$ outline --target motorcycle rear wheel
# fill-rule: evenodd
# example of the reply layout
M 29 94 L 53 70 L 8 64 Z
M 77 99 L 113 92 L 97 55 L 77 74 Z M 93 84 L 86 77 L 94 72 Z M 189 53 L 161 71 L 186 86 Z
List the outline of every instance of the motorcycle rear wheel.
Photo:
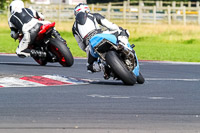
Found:
M 74 61 L 74 59 L 69 49 L 66 44 L 65 44 L 61 41 L 58 39 L 55 38 L 50 40 L 49 50 L 58 58 L 58 62 L 64 67 L 71 67 L 73 65 Z
M 106 61 L 107 63 L 118 77 L 122 80 L 125 85 L 134 85 L 136 82 L 136 77 L 133 73 L 129 71 L 125 65 L 125 64 L 120 58 L 118 54 L 114 51 L 108 51 L 106 54 Z

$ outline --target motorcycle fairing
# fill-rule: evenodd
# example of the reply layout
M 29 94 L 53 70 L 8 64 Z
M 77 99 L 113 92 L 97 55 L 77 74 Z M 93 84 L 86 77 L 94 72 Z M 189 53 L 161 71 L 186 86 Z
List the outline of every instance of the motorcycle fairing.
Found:
M 93 36 L 90 40 L 90 44 L 91 44 L 93 48 L 98 44 L 104 39 L 108 40 L 114 44 L 118 45 L 117 44 L 117 39 L 114 35 L 110 34 L 97 34 Z
M 42 25 L 40 28 L 40 32 L 37 34 L 42 34 L 46 33 L 48 29 L 53 28 L 55 26 L 55 22 L 52 22 L 54 23 Z
M 97 34 L 95 35 L 90 39 L 89 44 L 90 52 L 93 57 L 97 58 L 100 56 L 94 51 L 94 47 L 96 46 L 104 40 L 106 40 L 104 39 L 108 40 L 114 44 L 118 45 L 117 44 L 117 39 L 114 35 L 110 34 Z

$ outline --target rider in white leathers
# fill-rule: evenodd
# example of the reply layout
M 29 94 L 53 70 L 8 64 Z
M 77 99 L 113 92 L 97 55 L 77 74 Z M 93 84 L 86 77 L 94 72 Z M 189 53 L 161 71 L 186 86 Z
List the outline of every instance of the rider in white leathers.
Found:
M 20 33 L 23 34 L 23 37 L 19 44 L 17 49 L 16 50 L 16 54 L 20 57 L 37 56 L 41 57 L 46 56 L 46 53 L 40 51 L 28 49 L 28 45 L 32 43 L 36 37 L 41 25 L 51 23 L 48 21 L 41 21 L 39 20 L 44 20 L 44 16 L 40 13 L 30 8 L 25 8 L 24 5 L 23 1 L 19 0 L 13 0 L 10 5 L 10 17 L 8 21 L 9 26 L 11 30 L 11 32 L 10 34 L 12 38 L 17 39 Z M 56 30 L 54 30 L 54 33 L 61 38 Z
M 75 7 L 74 12 L 76 18 L 72 28 L 73 34 L 80 48 L 87 53 L 88 60 L 87 67 L 88 72 L 95 72 L 100 71 L 100 68 L 97 62 L 96 61 L 97 59 L 92 56 L 89 51 L 89 45 L 88 47 L 89 41 L 95 34 L 102 33 L 108 33 L 113 34 L 117 37 L 119 42 L 122 43 L 126 44 L 128 42 L 129 32 L 120 27 L 119 27 L 115 24 L 109 21 L 103 16 L 98 13 L 90 13 L 90 11 L 88 5 L 81 3 Z M 100 26 L 100 25 L 106 28 L 108 29 L 105 31 L 104 32 Z

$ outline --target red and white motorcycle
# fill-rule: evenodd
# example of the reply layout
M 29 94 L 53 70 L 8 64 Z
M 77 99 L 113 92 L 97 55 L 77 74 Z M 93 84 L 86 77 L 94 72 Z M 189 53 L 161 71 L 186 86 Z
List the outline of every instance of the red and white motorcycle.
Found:
M 32 43 L 30 44 L 28 48 L 31 50 L 39 51 L 40 52 L 45 53 L 45 56 L 32 56 L 37 63 L 43 66 L 44 66 L 48 63 L 47 62 L 55 63 L 53 62 L 58 62 L 64 67 L 69 67 L 73 65 L 74 61 L 74 59 L 68 47 L 67 48 L 67 44 L 54 36 L 53 31 L 55 26 L 55 22 L 51 23 L 40 26 L 40 29 L 36 37 Z M 23 36 L 19 36 L 19 40 L 20 42 Z

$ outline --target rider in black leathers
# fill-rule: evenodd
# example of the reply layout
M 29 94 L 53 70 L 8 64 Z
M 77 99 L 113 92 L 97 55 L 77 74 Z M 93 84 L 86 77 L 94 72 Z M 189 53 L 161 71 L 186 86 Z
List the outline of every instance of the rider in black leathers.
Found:
M 23 58 L 24 57 L 33 56 L 31 57 L 37 56 L 41 57 L 46 56 L 46 53 L 40 51 L 28 49 L 28 45 L 32 43 L 36 37 L 40 29 L 40 26 L 44 24 L 48 24 L 51 22 L 47 21 L 41 21 L 39 20 L 44 20 L 44 16 L 40 13 L 30 8 L 25 8 L 24 5 L 23 1 L 19 0 L 13 0 L 10 5 L 10 17 L 8 21 L 9 26 L 11 30 L 11 32 L 10 34 L 12 38 L 17 39 L 20 33 L 23 34 L 23 37 L 19 44 L 17 50 L 16 48 L 16 53 L 18 56 Z M 66 42 L 54 28 L 53 32 L 55 36 L 59 38 L 63 41 Z

